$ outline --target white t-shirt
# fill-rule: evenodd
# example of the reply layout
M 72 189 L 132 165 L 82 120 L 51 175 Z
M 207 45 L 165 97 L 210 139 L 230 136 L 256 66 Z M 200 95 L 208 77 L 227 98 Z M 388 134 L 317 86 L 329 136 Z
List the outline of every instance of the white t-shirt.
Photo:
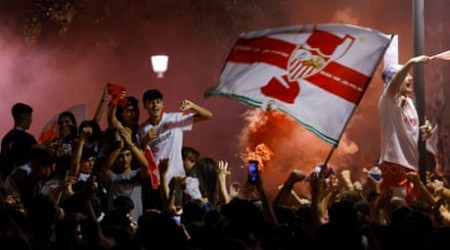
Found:
M 142 187 L 143 179 L 140 168 L 126 173 L 117 174 L 110 170 L 110 175 L 109 179 L 107 183 L 108 195 L 107 197 L 108 201 L 108 210 L 112 210 L 113 206 L 114 200 L 120 196 L 128 196 L 133 201 L 134 207 L 131 213 L 132 218 L 134 222 L 137 222 L 138 218 L 142 215 L 143 211 L 142 192 Z
M 199 188 L 199 180 L 200 179 L 187 176 L 185 181 L 186 183 L 186 187 L 185 191 L 184 191 L 187 196 L 187 200 L 197 200 L 202 198 L 202 196 L 201 192 Z
M 386 86 L 379 100 L 379 106 L 381 122 L 381 145 L 380 162 L 389 162 L 398 164 L 414 170 L 418 170 L 419 155 L 418 151 L 419 121 L 417 111 L 411 98 L 409 98 L 402 96 L 394 100 L 390 96 Z
M 160 122 L 155 126 L 151 125 L 150 121 L 148 120 L 142 124 L 138 132 L 139 138 L 143 138 L 151 128 L 156 128 L 157 132 L 157 137 L 149 144 L 157 165 L 162 158 L 169 158 L 169 164 L 166 178 L 167 184 L 175 176 L 185 176 L 183 165 L 181 150 L 183 145 L 183 132 L 192 130 L 194 113 L 186 113 L 177 112 L 175 113 L 163 113 Z

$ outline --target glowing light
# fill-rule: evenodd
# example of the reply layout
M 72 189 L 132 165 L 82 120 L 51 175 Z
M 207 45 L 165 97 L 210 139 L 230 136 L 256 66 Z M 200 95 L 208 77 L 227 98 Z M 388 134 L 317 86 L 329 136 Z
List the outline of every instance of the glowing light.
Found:
M 167 70 L 168 66 L 168 62 L 169 58 L 167 55 L 154 55 L 152 56 L 151 57 L 151 62 L 153 71 L 156 73 L 158 78 L 162 78 L 164 74 Z

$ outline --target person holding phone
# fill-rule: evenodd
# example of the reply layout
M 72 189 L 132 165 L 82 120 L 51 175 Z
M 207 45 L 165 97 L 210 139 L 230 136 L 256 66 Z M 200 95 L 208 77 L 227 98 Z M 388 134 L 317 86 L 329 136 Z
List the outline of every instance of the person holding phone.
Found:
M 248 162 L 247 169 L 248 171 L 247 184 L 254 186 L 256 190 L 262 205 L 262 209 L 263 215 L 265 219 L 270 225 L 275 226 L 279 223 L 278 222 L 273 209 L 272 202 L 269 201 L 263 184 L 263 179 L 260 172 L 259 167 L 259 161 L 251 159 Z
M 259 180 L 259 166 L 258 161 L 254 160 L 250 160 L 248 164 L 248 176 L 247 181 L 252 184 L 256 184 Z

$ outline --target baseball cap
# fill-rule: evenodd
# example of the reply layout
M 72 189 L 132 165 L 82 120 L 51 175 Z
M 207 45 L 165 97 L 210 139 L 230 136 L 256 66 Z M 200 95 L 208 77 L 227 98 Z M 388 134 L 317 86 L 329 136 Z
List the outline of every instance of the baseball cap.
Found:
M 403 65 L 397 64 L 391 64 L 386 67 L 385 68 L 382 73 L 382 78 L 385 84 L 389 83 L 393 78 L 398 71 L 403 67 Z

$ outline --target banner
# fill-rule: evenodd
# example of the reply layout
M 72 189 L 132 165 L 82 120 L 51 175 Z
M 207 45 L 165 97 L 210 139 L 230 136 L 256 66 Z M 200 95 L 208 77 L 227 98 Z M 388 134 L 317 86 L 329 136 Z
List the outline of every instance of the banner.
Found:
M 266 109 L 268 104 L 292 117 L 307 129 L 329 144 L 336 147 L 345 127 L 368 86 L 373 74 L 389 45 L 391 37 L 371 29 L 341 24 L 317 24 L 311 25 L 293 26 L 245 33 L 238 39 L 229 56 L 221 75 L 219 86 L 205 93 L 205 97 L 213 95 L 220 95 L 239 100 L 251 106 Z
M 58 126 L 57 124 L 58 116 L 63 112 L 68 111 L 73 113 L 75 117 L 78 126 L 83 120 L 84 122 L 86 115 L 86 105 L 84 104 L 79 104 L 74 106 L 73 106 L 53 116 L 46 124 L 42 130 L 42 131 L 39 137 L 38 143 L 42 143 L 50 140 L 59 136 Z

